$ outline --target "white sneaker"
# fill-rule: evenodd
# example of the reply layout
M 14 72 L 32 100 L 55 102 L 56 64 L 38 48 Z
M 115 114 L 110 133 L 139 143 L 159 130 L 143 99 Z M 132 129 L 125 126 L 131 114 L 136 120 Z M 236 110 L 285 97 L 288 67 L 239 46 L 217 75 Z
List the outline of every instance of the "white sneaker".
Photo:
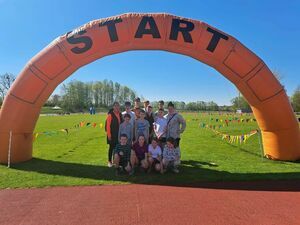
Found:
M 108 162 L 107 166 L 110 168 L 114 165 L 110 162 Z

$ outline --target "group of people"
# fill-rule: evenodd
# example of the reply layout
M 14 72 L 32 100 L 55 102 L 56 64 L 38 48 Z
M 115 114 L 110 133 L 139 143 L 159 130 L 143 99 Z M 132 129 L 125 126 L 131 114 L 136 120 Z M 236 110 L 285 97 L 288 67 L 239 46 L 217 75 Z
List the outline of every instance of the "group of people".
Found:
M 180 136 L 184 131 L 186 127 L 186 123 L 182 116 L 176 111 L 173 103 L 169 102 L 166 111 L 164 108 L 164 101 L 159 101 L 158 109 L 155 113 L 149 101 L 144 101 L 144 106 L 142 109 L 140 98 L 135 98 L 133 109 L 130 102 L 125 102 L 125 111 L 121 113 L 119 102 L 114 102 L 112 109 L 108 112 L 105 127 L 107 135 L 107 143 L 109 144 L 108 155 L 108 166 L 111 167 L 115 166 L 117 175 L 123 171 L 133 175 L 137 167 L 146 172 L 150 172 L 153 170 L 162 173 L 169 169 L 176 173 L 179 172 L 178 167 L 180 163 Z

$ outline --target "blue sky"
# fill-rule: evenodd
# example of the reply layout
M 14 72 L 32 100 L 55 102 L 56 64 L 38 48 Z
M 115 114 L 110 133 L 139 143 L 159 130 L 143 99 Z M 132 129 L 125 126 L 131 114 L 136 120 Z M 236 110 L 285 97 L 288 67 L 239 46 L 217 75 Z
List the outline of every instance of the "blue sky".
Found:
M 53 0 L 49 1 L 31 0 L 0 0 L 0 24 L 1 28 L 0 43 L 0 74 L 7 72 L 18 74 L 29 60 L 56 37 L 65 33 L 92 20 L 129 12 L 164 12 L 203 21 L 235 37 L 264 60 L 271 69 L 279 72 L 283 77 L 281 81 L 290 96 L 300 83 L 300 71 L 299 67 L 300 59 L 300 1 L 239 1 L 235 0 L 219 1 L 206 1 L 196 0 L 192 1 L 168 0 L 141 0 L 73 1 L 69 0 L 65 1 Z M 70 76 L 66 81 L 74 79 L 85 81 L 102 80 L 107 78 L 132 88 L 149 100 L 157 100 L 161 99 L 191 101 L 202 100 L 207 101 L 212 100 L 220 104 L 229 104 L 231 98 L 237 96 L 237 91 L 234 85 L 227 80 L 219 73 L 206 65 L 186 56 L 160 51 L 131 51 L 117 54 L 100 59 L 80 69 Z M 58 86 L 56 93 L 60 92 Z

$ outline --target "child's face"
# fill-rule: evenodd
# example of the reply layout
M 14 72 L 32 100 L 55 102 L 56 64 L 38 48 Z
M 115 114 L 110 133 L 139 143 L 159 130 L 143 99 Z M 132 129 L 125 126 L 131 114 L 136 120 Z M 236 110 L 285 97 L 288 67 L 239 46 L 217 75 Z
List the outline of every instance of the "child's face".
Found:
M 144 102 L 144 108 L 146 109 L 149 104 L 148 102 Z
M 164 113 L 163 111 L 159 111 L 158 114 L 159 117 L 162 118 Z
M 140 118 L 143 119 L 145 118 L 145 113 L 141 112 L 140 113 Z
M 134 103 L 135 107 L 139 107 L 138 108 L 140 107 L 140 102 L 139 101 L 135 101 Z
M 125 117 L 125 122 L 127 122 L 127 124 L 130 120 L 130 118 L 129 117 Z
M 140 110 L 139 109 L 135 109 L 135 114 L 138 118 L 140 115 Z
M 116 111 L 120 111 L 120 105 L 119 104 L 115 104 L 113 107 L 113 110 Z
M 154 148 L 156 148 L 158 144 L 156 140 L 152 140 L 152 142 L 151 143 Z
M 125 137 L 121 137 L 120 140 L 120 144 L 122 145 L 126 145 L 127 143 L 127 138 Z
M 173 149 L 174 147 L 174 146 L 171 142 L 167 142 L 167 146 L 169 149 Z
M 144 144 L 145 140 L 144 136 L 140 136 L 138 139 L 139 144 L 142 145 Z
M 170 106 L 168 108 L 169 113 L 172 114 L 173 114 L 175 110 L 174 107 Z

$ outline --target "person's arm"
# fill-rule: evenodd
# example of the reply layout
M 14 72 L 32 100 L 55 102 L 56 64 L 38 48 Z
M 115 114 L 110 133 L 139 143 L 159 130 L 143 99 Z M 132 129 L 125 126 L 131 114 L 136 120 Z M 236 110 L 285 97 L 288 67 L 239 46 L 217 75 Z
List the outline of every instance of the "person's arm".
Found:
M 106 124 L 106 128 L 108 140 L 111 140 L 111 126 L 112 118 L 111 114 L 108 114 L 107 118 L 106 122 L 107 120 Z
M 158 157 L 158 159 L 161 163 L 162 159 L 162 151 L 160 147 L 161 146 L 158 146 L 159 150 Z
M 145 158 L 147 161 L 149 153 L 148 148 L 148 144 L 145 148 Z
M 148 146 L 148 156 L 151 157 L 152 157 L 152 153 L 150 151 L 150 143 Z
M 131 148 L 129 147 L 128 146 L 127 157 L 127 162 L 131 163 L 130 162 L 131 152 Z
M 150 125 L 148 121 L 147 120 L 146 133 L 146 138 L 148 144 L 149 135 L 149 131 Z
M 135 118 L 132 125 L 132 142 L 134 140 L 135 136 Z
M 175 150 L 176 150 L 176 160 L 180 160 L 180 150 L 178 146 Z
M 166 147 L 163 151 L 163 158 L 166 159 L 167 159 L 167 153 L 166 155 L 167 150 Z
M 181 125 L 180 132 L 181 133 L 183 133 L 186 128 L 186 122 L 181 115 L 177 115 L 179 116 L 179 121 Z
M 121 124 L 119 127 L 118 136 L 118 140 L 120 140 L 121 132 Z
M 161 136 L 167 133 L 167 124 L 165 124 L 165 127 L 163 129 L 163 134 L 162 132 Z
M 113 154 L 115 154 L 119 153 L 118 143 L 113 150 Z
M 135 140 L 136 142 L 138 137 L 137 134 L 137 120 L 135 120 L 134 125 L 134 132 L 135 136 Z
M 132 142 L 133 138 L 133 133 L 134 129 L 132 125 L 132 124 L 129 125 L 131 126 L 130 133 L 130 139 Z
M 167 115 L 163 117 L 166 119 L 166 124 L 163 130 L 166 135 L 168 134 L 168 127 L 169 125 Z

